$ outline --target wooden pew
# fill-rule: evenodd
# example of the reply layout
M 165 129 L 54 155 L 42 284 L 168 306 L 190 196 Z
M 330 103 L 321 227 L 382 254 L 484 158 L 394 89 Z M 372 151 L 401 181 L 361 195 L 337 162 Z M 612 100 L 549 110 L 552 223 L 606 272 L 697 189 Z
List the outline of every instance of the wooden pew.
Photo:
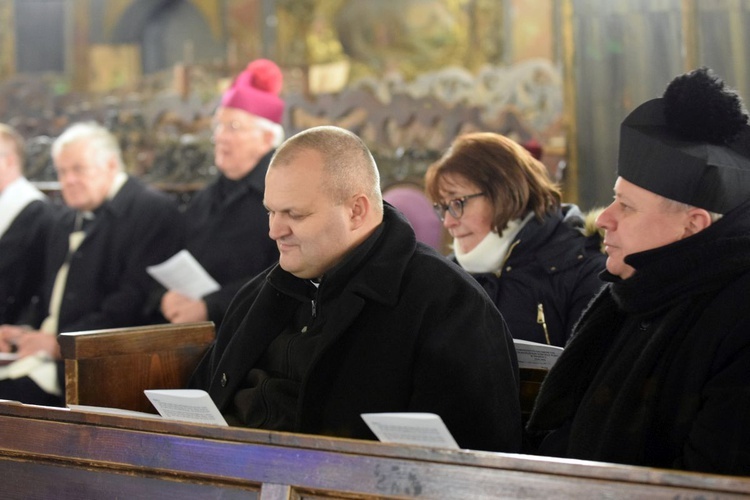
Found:
M 579 499 L 608 498 L 690 499 L 747 498 L 750 494 L 750 478 L 701 474 L 601 463 L 464 450 L 446 450 L 229 427 L 186 424 L 151 418 L 118 416 L 22 405 L 17 403 L 0 403 L 0 469 L 4 481 L 0 489 L 1 498 L 163 498 L 167 499 L 256 498 L 262 500 L 344 498 L 348 499 L 393 498 L 455 499 L 512 498 L 536 499 L 563 498 Z
M 183 324 L 166 324 L 141 327 L 59 334 L 58 338 L 65 363 L 66 404 L 101 406 L 155 413 L 155 410 L 143 393 L 143 389 L 168 389 L 185 387 L 189 377 L 215 336 L 214 326 L 212 322 Z
M 70 404 L 112 407 L 147 412 L 156 412 L 143 393 L 144 389 L 184 388 L 191 373 L 215 335 L 213 323 L 209 322 L 176 325 L 169 324 L 62 334 L 58 337 L 66 372 L 66 403 Z M 520 369 L 520 394 L 522 415 L 525 421 L 530 414 L 537 394 L 547 371 L 536 369 Z
M 81 498 L 258 498 L 262 500 L 342 498 L 425 498 L 433 499 L 520 498 L 662 498 L 666 499 L 743 498 L 750 496 L 750 478 L 701 474 L 573 460 L 465 450 L 456 451 L 239 428 L 189 424 L 153 418 L 122 416 L 0 402 L 0 470 L 6 478 L 0 496 L 10 498 L 76 497 Z M 154 412 L 142 389 L 182 387 L 215 335 L 212 322 L 183 325 L 164 325 L 59 335 L 66 366 L 67 403 Z M 533 390 L 521 398 L 533 398 Z

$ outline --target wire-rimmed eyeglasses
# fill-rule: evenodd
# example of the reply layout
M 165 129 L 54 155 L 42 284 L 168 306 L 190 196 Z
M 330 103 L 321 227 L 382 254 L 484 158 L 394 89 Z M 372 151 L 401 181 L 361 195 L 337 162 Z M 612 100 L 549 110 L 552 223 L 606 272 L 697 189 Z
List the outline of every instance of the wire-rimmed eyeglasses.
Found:
M 213 121 L 211 124 L 211 131 L 215 134 L 225 131 L 231 134 L 236 134 L 251 128 L 248 124 L 243 123 L 238 120 L 231 120 L 227 121 Z
M 483 196 L 487 193 L 481 192 L 478 193 L 472 194 L 449 200 L 447 204 L 439 203 L 434 203 L 433 208 L 437 216 L 441 221 L 445 221 L 445 212 L 447 211 L 456 219 L 462 218 L 465 203 L 470 199 L 481 196 Z

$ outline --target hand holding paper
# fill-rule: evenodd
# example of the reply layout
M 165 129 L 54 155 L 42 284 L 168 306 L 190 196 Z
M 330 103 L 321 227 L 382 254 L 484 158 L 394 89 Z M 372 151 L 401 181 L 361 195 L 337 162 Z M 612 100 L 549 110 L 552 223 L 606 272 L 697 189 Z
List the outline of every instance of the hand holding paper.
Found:
M 161 264 L 147 267 L 147 272 L 162 285 L 169 290 L 175 291 L 192 299 L 197 300 L 208 294 L 220 289 L 219 285 L 191 254 L 186 250 L 182 250 Z

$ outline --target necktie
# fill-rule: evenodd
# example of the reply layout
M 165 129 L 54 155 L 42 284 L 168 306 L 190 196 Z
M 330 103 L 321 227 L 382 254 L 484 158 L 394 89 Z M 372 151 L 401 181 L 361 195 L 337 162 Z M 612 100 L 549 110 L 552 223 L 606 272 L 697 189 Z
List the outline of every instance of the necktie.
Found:
M 84 239 L 94 220 L 93 214 L 87 213 L 78 213 L 75 225 L 76 229 L 69 236 L 69 249 L 65 260 L 58 271 L 53 287 L 48 314 L 41 326 L 40 330 L 50 334 L 58 334 L 58 322 L 61 303 L 66 283 L 71 260 L 73 255 L 80 246 Z

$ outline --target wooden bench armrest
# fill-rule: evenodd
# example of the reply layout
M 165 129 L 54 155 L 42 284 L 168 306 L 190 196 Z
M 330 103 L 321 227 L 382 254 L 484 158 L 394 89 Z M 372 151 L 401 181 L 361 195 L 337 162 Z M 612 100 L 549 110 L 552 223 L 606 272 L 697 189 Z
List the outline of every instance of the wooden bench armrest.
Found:
M 215 336 L 214 324 L 209 322 L 183 324 L 167 324 L 128 328 L 110 329 L 59 334 L 58 338 L 65 365 L 66 404 L 101 406 L 156 413 L 154 408 L 142 392 L 146 389 L 168 389 L 185 387 L 191 374 Z

